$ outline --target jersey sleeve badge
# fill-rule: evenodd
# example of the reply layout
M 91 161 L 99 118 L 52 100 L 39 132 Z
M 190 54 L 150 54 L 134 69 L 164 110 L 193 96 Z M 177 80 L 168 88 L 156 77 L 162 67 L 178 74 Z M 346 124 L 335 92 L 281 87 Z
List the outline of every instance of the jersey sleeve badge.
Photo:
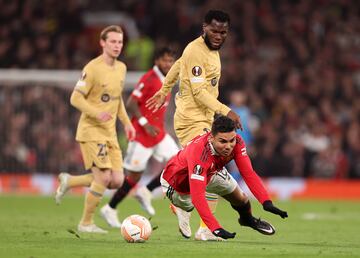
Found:
M 193 179 L 201 181 L 204 181 L 204 176 L 201 175 L 203 171 L 203 168 L 199 165 L 198 164 L 194 166 L 193 172 L 190 178 Z
M 199 66 L 194 66 L 192 69 L 192 74 L 195 76 L 200 76 L 202 73 L 202 68 Z

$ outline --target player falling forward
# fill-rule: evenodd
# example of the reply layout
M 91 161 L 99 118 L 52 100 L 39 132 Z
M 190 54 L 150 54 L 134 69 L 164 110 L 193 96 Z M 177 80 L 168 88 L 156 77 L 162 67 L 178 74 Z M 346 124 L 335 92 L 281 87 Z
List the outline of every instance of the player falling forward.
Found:
M 182 150 L 168 162 L 161 176 L 161 183 L 163 191 L 171 202 L 175 206 L 189 213 L 195 207 L 203 221 L 215 236 L 223 239 L 234 238 L 236 233 L 231 233 L 227 231 L 221 226 L 212 213 L 206 201 L 205 192 L 214 193 L 220 195 L 230 203 L 233 209 L 239 213 L 239 217 L 238 221 L 240 225 L 250 227 L 265 235 L 271 235 L 275 233 L 275 229 L 270 223 L 256 218 L 252 215 L 250 202 L 247 196 L 240 188 L 237 183 L 227 171 L 222 169 L 229 161 L 234 160 L 244 180 L 251 191 L 266 211 L 276 214 L 284 218 L 288 217 L 287 212 L 281 210 L 274 206 L 261 180 L 253 169 L 249 158 L 246 152 L 246 148 L 245 144 L 240 136 L 236 134 L 236 129 L 234 121 L 227 117 L 223 116 L 219 116 L 214 122 L 210 133 L 196 137 Z
M 163 48 L 155 53 L 155 66 L 144 75 L 143 75 L 139 82 L 127 101 L 127 110 L 132 114 L 132 123 L 137 132 L 135 140 L 130 142 L 127 149 L 127 153 L 124 162 L 124 166 L 127 175 L 123 185 L 113 196 L 109 203 L 100 209 L 102 216 L 111 227 L 122 227 L 118 219 L 116 208 L 119 203 L 126 197 L 129 192 L 137 183 L 140 180 L 143 173 L 149 160 L 152 156 L 161 163 L 167 161 L 179 151 L 177 144 L 165 130 L 164 119 L 166 108 L 160 108 L 155 114 L 144 106 L 149 97 L 153 96 L 161 87 L 164 79 L 174 62 L 174 52 L 167 48 Z M 135 195 L 140 202 L 144 210 L 151 216 L 155 215 L 155 211 L 151 203 L 151 191 L 160 185 L 160 172 L 146 187 L 139 187 Z M 167 95 L 165 107 L 166 107 L 171 94 Z
M 228 107 L 217 100 L 219 93 L 219 82 L 221 74 L 221 66 L 219 50 L 225 41 L 228 33 L 230 20 L 228 14 L 218 10 L 210 10 L 205 16 L 203 27 L 203 35 L 188 44 L 184 50 L 182 55 L 171 68 L 160 91 L 147 101 L 147 106 L 155 111 L 164 104 L 167 95 L 178 79 L 180 80 L 179 87 L 179 91 L 176 97 L 176 110 L 174 118 L 174 127 L 177 138 L 183 147 L 192 139 L 200 134 L 204 133 L 204 129 L 210 130 L 213 119 L 215 113 L 225 115 L 234 120 L 237 128 L 241 128 L 240 117 Z M 174 209 L 179 221 L 179 228 L 182 235 L 187 238 L 191 237 L 190 218 L 190 213 L 185 213 L 180 209 Z M 195 240 L 218 240 L 201 220 L 200 226 L 195 235 Z M 211 210 L 215 212 L 218 197 L 214 194 L 209 193 L 206 195 Z
M 123 45 L 123 34 L 122 29 L 118 26 L 109 26 L 102 31 L 100 35 L 100 44 L 103 51 L 100 56 L 92 60 L 84 67 L 82 77 L 77 83 L 75 88 L 71 96 L 71 104 L 79 110 L 81 114 L 77 130 L 76 139 L 80 145 L 85 167 L 87 170 L 91 169 L 92 174 L 80 176 L 74 176 L 64 173 L 59 174 L 60 183 L 55 196 L 57 203 L 60 203 L 61 199 L 69 188 L 79 186 L 90 186 L 89 190 L 86 194 L 83 215 L 78 226 L 78 232 L 101 233 L 108 233 L 94 224 L 93 217 L 95 211 L 102 198 L 103 194 L 107 188 L 112 189 L 118 189 L 123 183 L 124 178 L 122 164 L 122 155 L 118 143 L 116 129 L 116 120 L 117 116 L 123 124 L 127 139 L 132 140 L 135 136 L 135 130 L 131 123 L 126 111 L 122 98 L 122 93 L 124 86 L 126 68 L 125 64 L 116 60 L 121 52 Z

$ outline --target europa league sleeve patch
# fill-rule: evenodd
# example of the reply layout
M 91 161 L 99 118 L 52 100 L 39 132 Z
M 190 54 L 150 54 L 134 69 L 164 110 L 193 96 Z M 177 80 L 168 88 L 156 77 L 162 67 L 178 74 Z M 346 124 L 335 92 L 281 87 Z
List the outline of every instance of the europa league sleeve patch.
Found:
M 200 76 L 202 73 L 202 68 L 198 66 L 194 66 L 192 69 L 192 74 L 195 76 Z
M 87 75 L 85 71 L 83 71 L 80 79 L 81 81 L 85 80 L 85 79 Z

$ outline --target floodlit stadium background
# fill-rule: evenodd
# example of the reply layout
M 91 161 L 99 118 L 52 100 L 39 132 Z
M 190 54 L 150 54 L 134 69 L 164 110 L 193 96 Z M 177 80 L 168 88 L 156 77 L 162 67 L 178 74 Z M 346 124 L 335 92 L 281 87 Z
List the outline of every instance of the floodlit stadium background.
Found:
M 214 8 L 222 9 L 228 12 L 231 18 L 231 32 L 221 52 L 222 66 L 222 77 L 220 83 L 220 100 L 242 112 L 250 112 L 249 120 L 242 120 L 248 129 L 243 133 L 248 141 L 248 149 L 257 172 L 263 177 L 272 194 L 282 199 L 295 198 L 321 198 L 360 199 L 360 21 L 359 1 L 235 1 L 207 1 L 203 0 L 165 1 L 154 0 L 134 1 L 89 1 L 83 0 L 61 1 L 50 0 L 38 1 L 2 0 L 0 7 L 0 193 L 52 193 L 56 185 L 56 176 L 59 171 L 84 172 L 79 148 L 74 139 L 79 113 L 69 105 L 69 97 L 84 64 L 99 54 L 98 35 L 102 28 L 110 24 L 120 24 L 125 32 L 125 46 L 120 59 L 126 63 L 129 71 L 126 84 L 126 98 L 141 74 L 152 66 L 152 56 L 156 47 L 171 46 L 180 55 L 186 44 L 201 33 L 202 18 L 207 10 Z M 172 134 L 172 114 L 175 107 L 171 106 L 168 113 L 167 126 Z M 148 169 L 150 172 L 159 170 L 160 164 L 151 161 Z M 126 141 L 121 131 L 118 138 L 125 152 Z

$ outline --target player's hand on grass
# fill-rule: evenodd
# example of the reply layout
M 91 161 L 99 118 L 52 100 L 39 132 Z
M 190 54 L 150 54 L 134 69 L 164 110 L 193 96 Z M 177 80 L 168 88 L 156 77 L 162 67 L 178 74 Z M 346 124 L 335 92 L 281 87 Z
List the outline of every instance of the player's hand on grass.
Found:
M 153 111 L 153 113 L 157 111 L 164 105 L 166 98 L 166 96 L 164 95 L 159 91 L 152 96 L 152 97 L 147 100 L 145 105 L 148 109 Z
M 287 212 L 280 209 L 273 205 L 272 201 L 270 200 L 268 200 L 263 203 L 263 208 L 264 210 L 280 216 L 282 219 L 283 217 L 283 219 L 288 217 L 288 216 Z
M 128 140 L 130 141 L 134 140 L 136 135 L 136 131 L 132 124 L 128 124 L 130 125 L 125 125 L 124 128 L 125 133 Z
M 143 126 L 143 127 L 148 135 L 149 135 L 153 137 L 154 137 L 159 133 L 159 129 L 156 127 L 151 125 L 151 124 L 148 123 Z
M 236 232 L 231 233 L 222 228 L 219 228 L 217 229 L 212 232 L 215 236 L 220 237 L 224 239 L 227 239 L 234 238 L 236 234 Z
M 227 115 L 227 117 L 228 117 L 234 121 L 235 123 L 236 128 L 239 129 L 243 130 L 242 124 L 241 121 L 240 116 L 235 113 L 234 111 L 230 110 Z
M 111 114 L 108 112 L 101 112 L 97 117 L 100 121 L 105 122 L 111 120 L 112 118 Z

